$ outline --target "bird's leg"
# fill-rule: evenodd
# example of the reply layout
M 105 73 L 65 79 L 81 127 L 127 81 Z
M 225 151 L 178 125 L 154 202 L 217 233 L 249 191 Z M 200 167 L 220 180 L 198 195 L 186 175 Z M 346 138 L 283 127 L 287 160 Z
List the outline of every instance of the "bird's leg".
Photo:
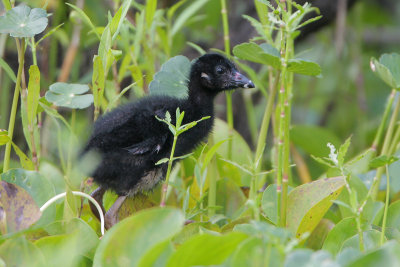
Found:
M 119 210 L 124 202 L 126 200 L 127 196 L 119 196 L 117 199 L 107 212 L 105 216 L 105 225 L 106 229 L 107 229 L 111 228 L 114 224 L 118 223 L 119 219 L 118 218 L 118 214 Z
M 105 211 L 105 210 L 103 206 L 103 196 L 106 190 L 100 186 L 92 192 L 91 195 L 98 203 L 100 206 L 103 212 L 104 215 Z M 92 212 L 100 221 L 100 215 L 97 209 L 94 204 L 90 201 L 89 200 L 89 205 Z

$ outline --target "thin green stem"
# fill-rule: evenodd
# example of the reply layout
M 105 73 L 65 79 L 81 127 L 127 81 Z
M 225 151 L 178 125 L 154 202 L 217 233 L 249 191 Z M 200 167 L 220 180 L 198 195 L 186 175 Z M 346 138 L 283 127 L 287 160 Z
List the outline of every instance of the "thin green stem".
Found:
M 364 250 L 364 249 L 363 232 L 361 226 L 361 217 L 360 215 L 356 217 L 356 221 L 358 234 L 359 238 L 359 247 L 361 252 L 365 251 Z
M 33 64 L 36 65 L 37 65 L 36 47 L 36 45 L 34 37 L 31 37 L 31 46 L 32 54 Z
M 389 150 L 388 155 L 393 155 L 395 153 L 400 140 L 400 125 L 398 125 L 394 135 L 393 140 L 390 146 Z
M 386 172 L 386 178 L 387 182 L 386 187 L 386 196 L 384 212 L 382 224 L 382 229 L 380 239 L 380 245 L 382 246 L 384 242 L 385 236 L 386 224 L 387 220 L 387 216 L 389 204 L 390 183 L 389 171 L 388 170 L 388 165 L 385 166 Z
M 14 129 L 16 115 L 18 104 L 19 94 L 20 90 L 21 78 L 24 65 L 25 42 L 25 38 L 21 38 L 21 44 L 17 38 L 16 40 L 18 55 L 19 64 L 16 83 L 14 93 L 13 101 L 10 115 L 10 119 L 8 129 L 8 133 L 9 141 L 6 145 L 5 153 L 4 158 L 3 172 L 4 172 L 8 171 L 9 167 L 10 156 Z
M 168 166 L 166 175 L 166 179 L 162 187 L 162 192 L 161 198 L 160 207 L 165 207 L 166 202 L 166 198 L 168 187 L 169 180 L 172 167 L 174 153 L 178 136 L 175 135 L 174 137 L 173 144 L 171 151 L 170 157 L 168 162 Z
M 385 137 L 382 149 L 380 155 L 388 155 L 389 148 L 391 143 L 394 129 L 397 119 L 400 108 L 400 98 L 398 98 L 395 108 L 393 111 Z M 375 198 L 379 190 L 379 186 L 382 174 L 383 174 L 384 170 L 381 166 L 377 171 L 376 177 L 374 178 L 374 182 L 372 186 L 371 185 L 372 196 L 375 200 Z
M 396 90 L 394 89 L 393 89 L 390 94 L 387 101 L 383 116 L 377 132 L 375 137 L 371 148 L 375 151 L 377 150 L 383 133 L 384 128 L 390 112 L 396 94 Z
M 220 1 L 221 7 L 221 11 L 223 27 L 224 39 L 224 47 L 225 53 L 229 58 L 231 54 L 230 44 L 229 29 L 228 17 L 227 12 L 226 0 L 222 0 Z M 232 92 L 226 92 L 226 98 L 227 118 L 227 122 L 230 130 L 229 135 L 230 136 L 232 135 L 233 123 L 234 125 L 233 118 L 232 97 Z M 232 151 L 232 141 L 230 138 L 228 141 L 228 158 L 231 159 Z

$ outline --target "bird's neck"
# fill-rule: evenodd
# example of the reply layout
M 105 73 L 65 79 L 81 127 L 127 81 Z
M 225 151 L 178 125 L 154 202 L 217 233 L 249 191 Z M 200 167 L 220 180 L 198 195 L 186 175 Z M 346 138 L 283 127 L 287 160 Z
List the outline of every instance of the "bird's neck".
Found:
M 217 93 L 211 92 L 205 88 L 202 87 L 199 79 L 193 78 L 191 78 L 189 83 L 188 86 L 189 90 L 188 91 L 188 100 L 192 105 L 199 106 L 206 106 L 213 105 L 213 101 Z

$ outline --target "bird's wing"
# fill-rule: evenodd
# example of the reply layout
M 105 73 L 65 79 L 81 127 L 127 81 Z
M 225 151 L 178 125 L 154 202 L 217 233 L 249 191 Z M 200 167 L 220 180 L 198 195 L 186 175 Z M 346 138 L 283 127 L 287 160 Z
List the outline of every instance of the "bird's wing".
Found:
M 164 145 L 167 139 L 167 135 L 166 134 L 161 136 L 149 138 L 143 141 L 124 148 L 126 150 L 130 153 L 134 155 L 142 155 L 148 153 L 158 153 Z
M 161 117 L 165 117 L 165 113 L 164 108 L 160 109 L 156 108 L 154 109 L 150 108 L 144 112 L 139 112 L 133 113 L 128 109 L 124 109 L 118 110 L 107 115 L 96 123 L 94 131 L 85 150 L 88 150 L 92 148 L 97 148 L 105 152 L 116 149 L 124 149 L 135 155 L 139 155 L 150 152 L 159 152 L 164 145 L 167 139 L 169 132 L 167 126 L 155 119 L 155 116 Z

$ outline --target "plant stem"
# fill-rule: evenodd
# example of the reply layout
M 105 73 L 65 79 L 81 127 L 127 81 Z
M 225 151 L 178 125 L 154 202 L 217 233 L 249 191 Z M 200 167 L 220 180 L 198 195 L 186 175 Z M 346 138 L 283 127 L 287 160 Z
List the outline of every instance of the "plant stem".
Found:
M 388 169 L 388 165 L 385 166 L 386 172 L 386 178 L 387 182 L 386 187 L 386 196 L 384 212 L 382 224 L 382 227 L 380 241 L 380 245 L 382 246 L 384 242 L 386 225 L 387 220 L 387 216 L 389 203 L 390 183 L 389 173 Z
M 166 202 L 166 198 L 169 180 L 170 174 L 172 167 L 174 153 L 178 136 L 175 135 L 174 138 L 170 156 L 168 163 L 168 166 L 166 175 L 166 179 L 162 187 L 162 192 L 161 198 L 160 207 L 165 207 Z
M 35 41 L 34 37 L 31 37 L 31 46 L 32 54 L 33 64 L 36 65 L 37 65 L 36 47 Z
M 229 28 L 228 17 L 227 13 L 226 0 L 222 0 L 220 1 L 221 7 L 221 11 L 223 27 L 224 39 L 224 47 L 225 53 L 229 58 L 231 54 L 230 51 L 230 45 Z M 226 92 L 226 99 L 227 117 L 227 121 L 229 128 L 229 136 L 233 135 L 232 134 L 233 126 L 233 118 L 232 97 L 232 92 L 227 91 L 229 92 Z M 231 159 L 232 153 L 232 141 L 230 138 L 228 141 L 228 158 Z
M 390 94 L 388 98 L 383 116 L 376 135 L 374 139 L 373 143 L 371 147 L 375 152 L 378 148 L 383 131 L 392 106 L 396 94 L 396 90 L 394 89 L 393 89 Z
M 11 4 L 9 0 L 2 0 L 2 2 L 6 10 L 7 11 L 11 9 L 12 9 L 12 8 Z
M 10 115 L 10 119 L 8 129 L 8 133 L 9 141 L 6 145 L 5 153 L 4 158 L 3 172 L 4 172 L 8 171 L 9 167 L 10 156 L 11 150 L 12 141 L 14 129 L 16 115 L 18 104 L 19 95 L 22 72 L 24 65 L 25 42 L 25 38 L 22 38 L 20 44 L 18 39 L 16 39 L 17 48 L 18 52 L 18 58 L 19 64 L 16 83 L 14 93 L 13 101 Z
M 363 232 L 361 226 L 361 218 L 360 213 L 356 218 L 357 229 L 359 238 L 359 247 L 361 252 L 365 251 L 364 250 L 364 249 Z
M 395 108 L 393 111 L 385 137 L 382 149 L 380 155 L 388 155 L 389 148 L 391 143 L 394 129 L 397 119 L 400 108 L 400 98 L 398 98 L 396 104 Z M 383 167 L 382 167 L 377 170 L 376 176 L 374 179 L 373 185 L 371 187 L 371 193 L 374 200 L 379 190 L 379 186 L 381 178 L 382 175 L 384 171 Z

